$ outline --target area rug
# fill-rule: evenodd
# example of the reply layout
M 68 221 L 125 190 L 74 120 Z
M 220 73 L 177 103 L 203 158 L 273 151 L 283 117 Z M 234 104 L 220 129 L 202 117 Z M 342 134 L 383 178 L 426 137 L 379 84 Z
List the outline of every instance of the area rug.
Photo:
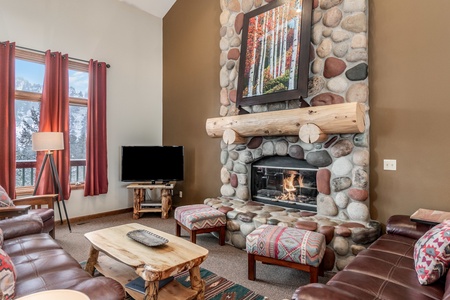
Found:
M 203 268 L 200 268 L 200 274 L 202 278 L 205 282 L 205 300 L 262 300 L 267 298 L 259 294 L 231 281 L 219 276 L 212 272 Z M 190 287 L 189 271 L 185 271 L 174 277 L 178 282 L 186 287 Z
M 200 273 L 201 277 L 205 282 L 205 300 L 267 300 L 267 298 L 245 287 L 220 276 L 204 268 L 200 268 Z M 189 271 L 184 271 L 174 277 L 179 283 L 186 287 L 190 288 L 190 280 Z M 103 276 L 95 270 L 94 276 Z M 85 267 L 86 261 L 80 262 L 83 268 Z M 129 295 L 127 300 L 133 299 Z

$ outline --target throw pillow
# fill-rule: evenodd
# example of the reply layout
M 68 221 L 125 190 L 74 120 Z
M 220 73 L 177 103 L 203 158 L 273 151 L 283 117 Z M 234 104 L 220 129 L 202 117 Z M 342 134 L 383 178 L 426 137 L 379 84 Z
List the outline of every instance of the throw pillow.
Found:
M 414 256 L 415 268 L 420 285 L 428 285 L 437 281 L 447 270 L 450 264 L 450 219 L 435 226 L 425 233 L 416 243 L 414 249 Z
M 14 206 L 13 202 L 12 201 L 6 192 L 4 188 L 0 185 L 0 207 L 9 207 Z
M 0 249 L 0 286 L 2 295 L 2 299 L 8 300 L 10 299 L 14 299 L 15 295 L 15 291 L 16 273 L 15 268 L 8 254 L 2 249 Z

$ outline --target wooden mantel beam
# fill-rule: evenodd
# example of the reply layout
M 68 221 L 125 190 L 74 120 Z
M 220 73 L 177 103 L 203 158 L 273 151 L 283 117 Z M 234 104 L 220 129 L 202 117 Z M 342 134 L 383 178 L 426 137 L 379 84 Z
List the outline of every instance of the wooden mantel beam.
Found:
M 365 131 L 364 117 L 365 119 L 365 105 L 360 103 L 344 103 L 339 104 L 293 109 L 232 116 L 212 118 L 208 118 L 206 122 L 206 128 L 207 134 L 211 137 L 222 137 L 227 128 L 232 130 L 241 137 L 299 135 L 300 127 L 307 124 L 313 124 L 320 128 L 320 131 L 324 134 L 361 133 Z

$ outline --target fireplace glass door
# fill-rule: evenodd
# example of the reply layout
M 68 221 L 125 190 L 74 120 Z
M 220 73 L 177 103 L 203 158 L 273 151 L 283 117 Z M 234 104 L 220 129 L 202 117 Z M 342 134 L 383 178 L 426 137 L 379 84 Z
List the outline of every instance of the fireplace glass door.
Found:
M 252 164 L 251 181 L 252 200 L 286 207 L 303 209 L 313 211 L 317 211 L 317 187 L 316 180 L 317 168 L 308 164 L 306 161 L 288 157 L 273 156 L 264 158 Z

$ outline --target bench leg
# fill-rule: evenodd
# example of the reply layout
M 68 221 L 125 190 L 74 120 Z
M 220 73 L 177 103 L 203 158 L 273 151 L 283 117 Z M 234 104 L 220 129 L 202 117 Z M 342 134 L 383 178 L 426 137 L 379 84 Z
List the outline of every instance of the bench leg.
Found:
M 249 253 L 248 254 L 248 279 L 254 281 L 256 276 L 255 277 L 256 270 L 255 257 L 253 254 Z
M 190 237 L 190 241 L 195 244 L 196 244 L 196 232 L 195 230 L 191 230 L 189 231 Z
M 223 246 L 225 243 L 226 230 L 226 226 L 222 226 L 220 229 L 219 234 L 219 245 Z
M 310 283 L 316 283 L 318 282 L 319 268 L 317 267 L 310 267 L 310 272 L 309 270 L 310 276 Z
M 176 223 L 176 236 L 179 237 L 180 237 L 181 231 L 181 227 L 179 223 L 178 222 L 177 220 Z

